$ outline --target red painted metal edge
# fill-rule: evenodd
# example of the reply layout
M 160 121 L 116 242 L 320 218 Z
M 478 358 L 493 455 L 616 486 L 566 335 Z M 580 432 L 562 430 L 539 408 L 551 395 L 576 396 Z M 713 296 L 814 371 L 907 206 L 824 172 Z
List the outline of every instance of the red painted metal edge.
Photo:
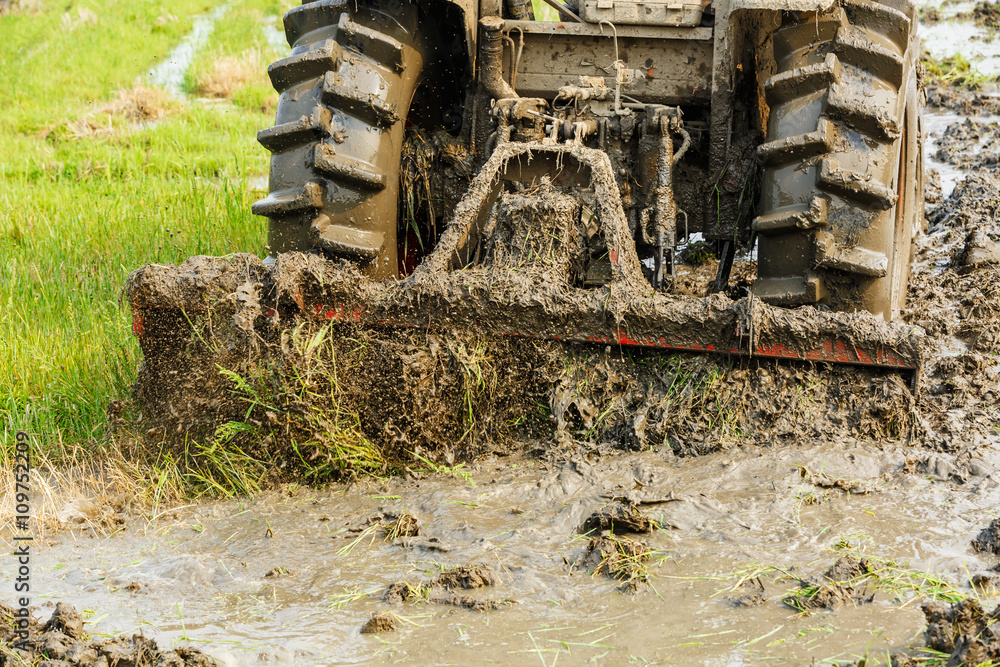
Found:
M 526 338 L 608 345 L 619 345 L 680 351 L 732 355 L 842 364 L 872 366 L 903 370 L 916 370 L 916 365 L 886 349 L 868 350 L 852 345 L 840 338 L 830 337 L 822 340 L 819 346 L 808 347 L 803 350 L 796 350 L 782 344 L 760 345 L 752 350 L 748 348 L 719 347 L 676 339 L 646 337 L 639 339 L 631 337 L 619 327 L 613 334 L 605 336 L 571 333 L 548 336 L 539 336 L 529 333 L 506 334 Z M 342 304 L 331 306 L 316 304 L 310 308 L 317 319 L 361 324 L 365 322 L 365 312 L 363 307 L 349 307 Z M 390 320 L 367 322 L 374 325 L 407 328 L 432 328 L 426 325 Z

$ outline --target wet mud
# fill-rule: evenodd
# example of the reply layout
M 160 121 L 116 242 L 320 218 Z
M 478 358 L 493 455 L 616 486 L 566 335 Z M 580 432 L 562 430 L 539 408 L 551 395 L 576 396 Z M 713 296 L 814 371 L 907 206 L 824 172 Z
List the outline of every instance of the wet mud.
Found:
M 927 622 L 926 639 L 928 648 L 932 649 L 948 656 L 946 665 L 978 665 L 987 664 L 1000 658 L 1000 605 L 991 612 L 986 612 L 978 601 L 968 600 L 953 605 L 925 604 L 923 609 Z M 916 664 L 914 661 L 899 661 L 902 666 Z
M 170 650 L 161 649 L 157 642 L 140 634 L 98 639 L 85 632 L 84 623 L 76 609 L 61 601 L 55 607 L 47 621 L 41 623 L 33 616 L 22 618 L 17 610 L 0 604 L 0 665 L 38 665 L 42 667 L 106 667 L 115 666 L 146 667 L 214 667 L 218 664 L 209 656 L 196 649 L 184 647 Z
M 996 519 L 991 522 L 989 526 L 983 529 L 972 542 L 973 549 L 978 552 L 986 552 L 1000 555 L 1000 519 Z
M 318 490 L 295 485 L 251 499 L 201 502 L 130 519 L 112 539 L 66 531 L 37 546 L 33 583 L 41 599 L 60 599 L 80 609 L 100 610 L 83 627 L 93 635 L 144 634 L 166 648 L 198 647 L 221 664 L 341 664 L 386 659 L 407 664 L 476 662 L 487 651 L 503 664 L 545 661 L 627 664 L 631 660 L 685 664 L 803 664 L 827 658 L 851 665 L 864 655 L 921 655 L 926 625 L 921 603 L 969 598 L 992 610 L 998 602 L 996 588 L 971 587 L 969 577 L 996 575 L 997 555 L 973 550 L 972 543 L 1000 503 L 1000 453 L 991 448 L 979 452 L 973 464 L 962 455 L 897 444 L 804 440 L 779 447 L 742 446 L 697 457 L 678 457 L 663 449 L 605 455 L 578 453 L 559 463 L 524 455 L 483 458 L 467 466 L 470 480 L 422 472 L 381 480 L 364 478 Z M 659 527 L 647 533 L 581 535 L 579 528 L 611 499 L 625 497 Z M 834 479 L 867 481 L 881 490 L 860 495 L 818 486 L 803 478 L 802 467 Z M 421 523 L 418 537 L 388 539 L 377 517 L 408 514 Z M 392 615 L 396 629 L 373 636 L 362 631 L 374 614 Z M 788 598 L 807 600 L 809 587 L 828 590 L 802 609 L 785 604 Z M 0 560 L 0 575 L 7 576 L 11 564 Z M 368 628 L 385 630 L 390 623 L 382 620 Z M 35 611 L 40 623 L 49 612 Z

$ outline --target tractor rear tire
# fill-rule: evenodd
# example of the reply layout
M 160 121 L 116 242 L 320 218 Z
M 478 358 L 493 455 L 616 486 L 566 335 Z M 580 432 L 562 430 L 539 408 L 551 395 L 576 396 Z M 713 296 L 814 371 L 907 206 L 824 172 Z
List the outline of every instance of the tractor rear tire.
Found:
M 824 304 L 836 311 L 866 310 L 892 321 L 904 303 L 914 236 L 922 229 L 923 197 L 922 132 L 917 84 L 919 45 L 914 7 L 903 0 L 885 4 L 871 0 L 841 0 L 831 12 L 819 15 L 815 12 L 787 13 L 773 37 L 777 73 L 763 84 L 769 111 L 767 140 L 757 151 L 764 166 L 761 209 L 752 226 L 758 237 L 758 276 L 753 293 L 776 305 Z
M 331 258 L 345 258 L 358 262 L 373 279 L 397 275 L 397 223 L 400 159 L 406 117 L 423 68 L 426 50 L 420 31 L 418 3 L 407 0 L 319 0 L 291 9 L 284 17 L 285 33 L 293 53 L 267 68 L 272 84 L 280 94 L 274 126 L 258 133 L 258 141 L 272 153 L 269 181 L 269 196 L 253 205 L 253 213 L 270 218 L 268 244 L 271 257 L 281 252 L 319 250 Z

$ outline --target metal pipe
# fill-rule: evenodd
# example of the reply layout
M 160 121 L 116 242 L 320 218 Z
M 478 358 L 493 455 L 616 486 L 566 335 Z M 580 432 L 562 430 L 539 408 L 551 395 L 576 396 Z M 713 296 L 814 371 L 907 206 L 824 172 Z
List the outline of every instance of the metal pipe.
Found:
M 480 46 L 481 67 L 480 82 L 486 92 L 495 99 L 519 98 L 518 94 L 502 76 L 503 42 L 503 31 L 504 21 L 500 17 L 492 16 L 481 18 L 480 23 L 482 34 Z
M 661 138 L 657 169 L 657 184 L 655 190 L 656 207 L 654 223 L 656 232 L 655 281 L 657 287 L 663 285 L 665 253 L 669 244 L 670 260 L 670 273 L 674 276 L 674 248 L 676 240 L 676 204 L 673 194 L 673 140 L 670 129 L 670 118 L 664 115 L 659 118 Z

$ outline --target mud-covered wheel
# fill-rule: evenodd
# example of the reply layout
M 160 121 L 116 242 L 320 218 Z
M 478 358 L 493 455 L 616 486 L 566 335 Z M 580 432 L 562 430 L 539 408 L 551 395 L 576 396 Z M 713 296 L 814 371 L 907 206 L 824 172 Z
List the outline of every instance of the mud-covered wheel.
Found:
M 758 275 L 753 292 L 765 300 L 780 305 L 825 304 L 837 311 L 866 310 L 892 320 L 904 302 L 914 234 L 922 228 L 922 142 L 917 80 L 916 10 L 906 2 L 881 3 L 870 0 L 841 0 L 830 13 L 786 13 L 773 39 L 776 74 L 765 81 L 764 90 L 769 109 L 767 141 L 757 150 L 764 167 L 760 214 L 752 224 L 759 238 Z
M 360 262 L 371 276 L 381 278 L 397 275 L 397 204 L 399 188 L 400 154 L 404 136 L 404 124 L 424 63 L 424 41 L 421 37 L 418 4 L 407 0 L 318 0 L 290 10 L 283 19 L 291 55 L 272 64 L 267 73 L 280 96 L 274 126 L 258 133 L 258 141 L 272 153 L 268 197 L 254 204 L 253 213 L 270 218 L 268 241 L 270 254 L 317 249 L 332 257 L 341 257 Z

